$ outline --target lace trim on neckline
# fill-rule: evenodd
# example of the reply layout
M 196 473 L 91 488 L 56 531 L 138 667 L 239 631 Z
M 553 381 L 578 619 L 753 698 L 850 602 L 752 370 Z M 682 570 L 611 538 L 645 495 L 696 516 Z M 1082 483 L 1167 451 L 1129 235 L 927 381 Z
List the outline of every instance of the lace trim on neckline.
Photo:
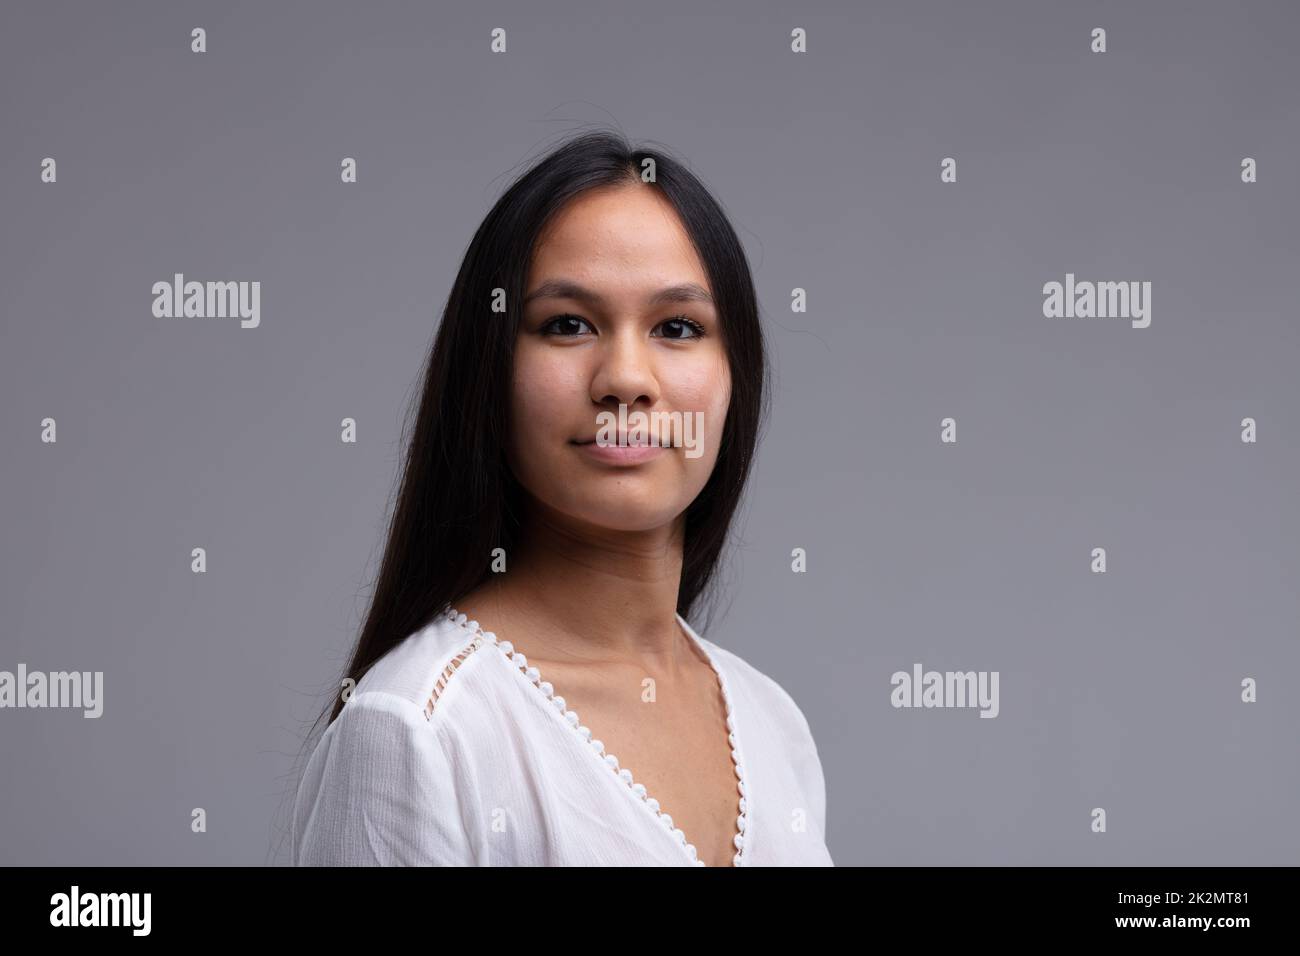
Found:
M 593 738 L 591 730 L 582 724 L 577 713 L 567 708 L 563 697 L 555 695 L 552 685 L 542 679 L 538 668 L 528 665 L 525 655 L 515 651 L 510 641 L 499 641 L 493 632 L 484 631 L 478 622 L 449 606 L 442 612 L 442 616 L 476 635 L 473 642 L 458 658 L 488 642 L 500 649 L 512 665 L 516 666 L 564 718 L 569 727 L 600 755 L 614 774 L 628 786 L 629 790 L 653 811 L 658 819 L 675 837 L 695 866 L 706 866 L 694 845 L 688 842 L 684 832 L 673 824 L 672 817 L 661 809 L 658 800 L 650 796 L 643 784 L 635 782 L 630 769 L 620 766 L 615 755 L 606 752 L 602 741 Z M 735 728 L 732 705 L 725 677 L 709 652 L 697 641 L 691 641 L 700 649 L 716 676 L 723 699 L 733 771 L 737 777 L 738 813 L 732 844 L 737 848 L 731 863 L 736 867 L 746 865 L 745 836 L 748 824 L 746 785 Z M 449 674 L 445 670 L 438 680 L 444 683 Z

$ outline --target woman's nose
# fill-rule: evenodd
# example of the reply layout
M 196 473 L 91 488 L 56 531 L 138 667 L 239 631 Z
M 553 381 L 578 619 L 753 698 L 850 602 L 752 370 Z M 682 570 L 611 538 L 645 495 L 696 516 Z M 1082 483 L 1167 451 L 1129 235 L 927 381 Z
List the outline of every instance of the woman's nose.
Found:
M 591 387 L 591 399 L 598 404 L 625 404 L 630 408 L 641 403 L 652 407 L 659 399 L 659 389 L 648 342 L 638 340 L 634 329 L 609 335 L 599 352 L 598 365 L 592 378 Z

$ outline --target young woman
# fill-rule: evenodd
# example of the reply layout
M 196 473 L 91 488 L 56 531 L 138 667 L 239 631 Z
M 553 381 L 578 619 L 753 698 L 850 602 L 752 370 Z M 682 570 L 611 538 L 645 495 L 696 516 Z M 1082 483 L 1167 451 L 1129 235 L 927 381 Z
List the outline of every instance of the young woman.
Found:
M 749 471 L 764 407 L 766 361 L 752 280 L 742 247 L 719 205 L 685 167 L 661 151 L 634 149 L 618 134 L 595 132 L 571 138 L 523 174 L 489 212 L 467 250 L 429 356 L 421 403 L 374 599 L 326 730 L 312 752 L 295 797 L 292 860 L 298 865 L 832 865 L 825 845 L 825 779 L 809 726 L 797 705 L 773 679 L 697 633 L 686 621 L 710 585 Z

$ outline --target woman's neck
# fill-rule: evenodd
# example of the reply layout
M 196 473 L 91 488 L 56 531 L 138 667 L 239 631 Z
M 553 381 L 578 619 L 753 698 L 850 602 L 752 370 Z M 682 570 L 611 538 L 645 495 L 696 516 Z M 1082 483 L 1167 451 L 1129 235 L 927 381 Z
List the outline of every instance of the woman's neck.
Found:
M 535 654 L 552 658 L 645 663 L 646 667 L 676 668 L 685 649 L 685 638 L 676 622 L 684 537 L 684 516 L 672 525 L 647 531 L 621 532 L 581 525 L 534 511 L 514 552 L 506 555 L 506 571 L 495 575 L 466 598 L 459 610 L 473 607 L 484 629 L 502 628 L 502 640 L 517 632 Z

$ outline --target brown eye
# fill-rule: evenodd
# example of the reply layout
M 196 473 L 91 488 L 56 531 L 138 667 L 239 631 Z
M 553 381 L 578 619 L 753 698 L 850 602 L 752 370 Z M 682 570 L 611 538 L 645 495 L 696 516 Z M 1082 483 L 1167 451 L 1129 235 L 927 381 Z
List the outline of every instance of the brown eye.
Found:
M 569 314 L 563 314 L 549 320 L 539 329 L 543 334 L 565 336 L 572 336 L 582 334 L 582 329 L 585 328 L 594 334 L 594 331 L 586 321 L 576 316 Z
M 705 334 L 702 325 L 685 316 L 677 316 L 660 324 L 659 328 L 666 330 L 660 337 L 672 339 L 688 339 L 701 337 Z

